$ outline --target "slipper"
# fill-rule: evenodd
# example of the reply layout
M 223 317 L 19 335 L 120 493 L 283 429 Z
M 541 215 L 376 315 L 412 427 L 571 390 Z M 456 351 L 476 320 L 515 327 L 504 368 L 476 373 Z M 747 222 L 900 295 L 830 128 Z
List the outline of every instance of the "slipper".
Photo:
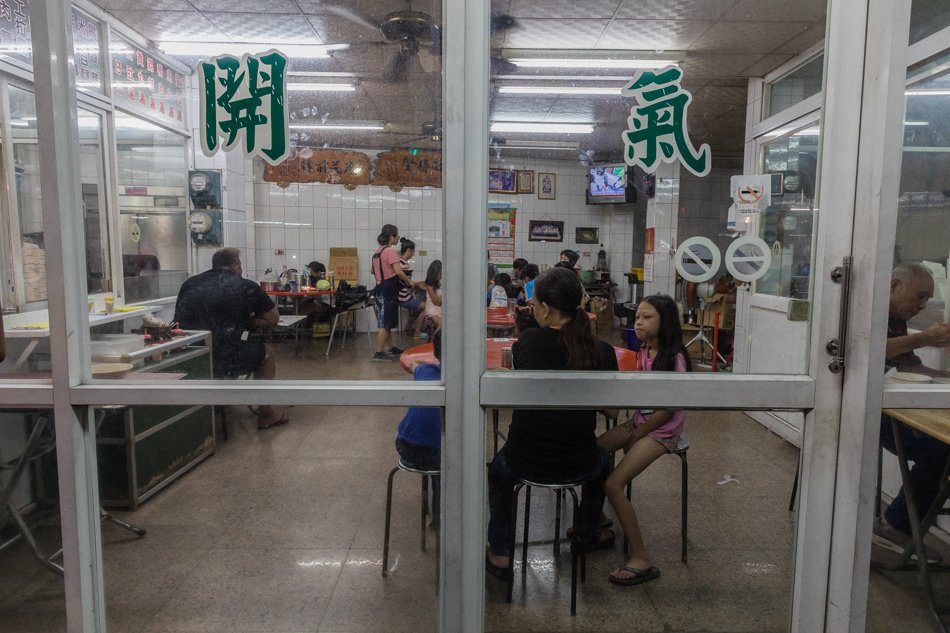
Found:
M 651 566 L 647 571 L 636 569 L 625 565 L 612 572 L 608 577 L 609 582 L 617 585 L 626 586 L 631 586 L 641 584 L 660 577 L 660 570 L 655 566 Z M 619 572 L 626 572 L 634 575 L 627 577 L 621 577 L 615 576 Z
M 485 569 L 488 574 L 502 581 L 508 581 L 509 577 L 509 571 L 508 567 L 500 567 L 493 564 L 486 555 L 485 564 Z
M 285 414 L 280 417 L 280 418 L 268 425 L 257 424 L 257 430 L 266 430 L 289 423 L 289 416 Z
M 597 538 L 578 544 L 581 550 L 588 552 L 599 550 L 612 548 L 615 542 L 615 535 L 612 530 L 608 530 L 609 534 L 609 538 Z

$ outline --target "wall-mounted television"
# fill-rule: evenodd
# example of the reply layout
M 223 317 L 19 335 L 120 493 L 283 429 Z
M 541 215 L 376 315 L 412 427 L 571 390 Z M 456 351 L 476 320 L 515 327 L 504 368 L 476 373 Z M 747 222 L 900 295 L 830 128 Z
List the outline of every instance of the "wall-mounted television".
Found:
M 627 174 L 627 165 L 621 164 L 603 164 L 590 166 L 587 191 L 587 204 L 621 204 L 636 201 L 636 196 L 634 188 L 628 185 Z

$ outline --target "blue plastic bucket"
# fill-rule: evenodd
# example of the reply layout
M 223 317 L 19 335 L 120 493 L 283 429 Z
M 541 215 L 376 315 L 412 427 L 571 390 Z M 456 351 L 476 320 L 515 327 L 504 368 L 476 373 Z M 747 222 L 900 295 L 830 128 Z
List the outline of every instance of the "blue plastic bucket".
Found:
M 636 335 L 634 327 L 622 327 L 625 345 L 628 350 L 637 351 L 640 349 L 641 342 Z

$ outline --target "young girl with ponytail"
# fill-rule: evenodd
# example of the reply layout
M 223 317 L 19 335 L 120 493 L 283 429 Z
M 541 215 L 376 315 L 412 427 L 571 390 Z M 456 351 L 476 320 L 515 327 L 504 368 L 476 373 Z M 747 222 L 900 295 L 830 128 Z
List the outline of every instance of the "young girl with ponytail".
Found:
M 592 475 L 591 481 L 583 487 L 578 533 L 588 550 L 610 548 L 615 537 L 610 530 L 598 530 L 604 499 L 602 483 L 608 471 L 609 463 L 606 453 L 598 447 L 595 434 L 596 410 L 532 410 L 516 409 L 513 414 L 506 444 L 493 459 L 488 471 L 490 514 L 488 534 L 489 546 L 486 563 L 486 570 L 496 577 L 506 578 L 510 568 L 509 533 L 512 495 L 517 476 L 539 481 L 556 481 Z M 614 371 L 618 369 L 614 348 L 595 338 L 587 315 L 580 307 L 583 296 L 583 288 L 576 274 L 570 270 L 555 267 L 537 278 L 531 303 L 539 327 L 524 330 L 512 348 L 514 370 L 593 370 Z

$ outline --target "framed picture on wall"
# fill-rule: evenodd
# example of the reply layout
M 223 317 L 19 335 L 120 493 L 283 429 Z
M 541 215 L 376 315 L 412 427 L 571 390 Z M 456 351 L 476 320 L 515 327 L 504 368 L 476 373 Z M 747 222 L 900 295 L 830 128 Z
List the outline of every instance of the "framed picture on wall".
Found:
M 599 243 L 599 229 L 596 227 L 576 227 L 575 243 L 580 244 L 595 244 Z
M 505 193 L 512 194 L 516 193 L 516 172 L 512 170 L 493 169 L 489 169 L 489 192 L 494 193 Z
M 564 221 L 542 220 L 529 220 L 529 241 L 540 241 L 563 242 Z
M 538 172 L 538 198 L 543 199 L 552 200 L 556 199 L 556 174 L 550 173 Z
M 517 193 L 534 193 L 534 170 L 517 170 Z

